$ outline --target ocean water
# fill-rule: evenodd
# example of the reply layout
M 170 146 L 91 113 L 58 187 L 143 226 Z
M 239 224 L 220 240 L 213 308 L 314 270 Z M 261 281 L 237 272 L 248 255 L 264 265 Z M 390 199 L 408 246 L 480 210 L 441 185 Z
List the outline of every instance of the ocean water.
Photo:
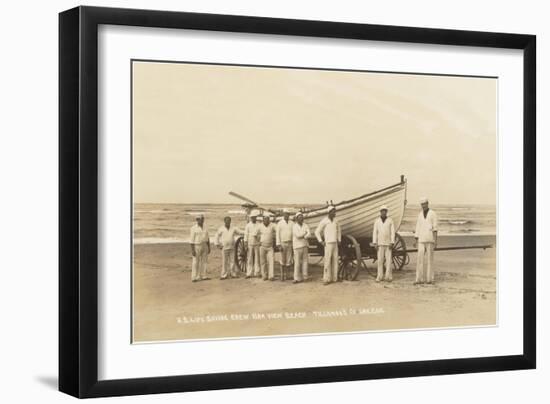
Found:
M 195 214 L 199 212 L 205 214 L 205 224 L 212 238 L 223 223 L 224 216 L 231 216 L 233 224 L 243 229 L 246 223 L 244 208 L 237 204 L 135 204 L 133 224 L 134 244 L 169 243 L 180 243 L 188 241 L 190 228 L 195 222 Z M 489 205 L 433 205 L 432 209 L 438 214 L 440 235 L 496 235 L 496 207 Z M 409 235 L 414 231 L 416 220 L 419 210 L 419 206 L 407 206 L 399 232 L 404 235 Z M 275 205 L 265 204 L 273 208 L 298 208 L 305 206 L 282 205 Z M 305 207 L 313 208 L 317 205 L 310 205 Z

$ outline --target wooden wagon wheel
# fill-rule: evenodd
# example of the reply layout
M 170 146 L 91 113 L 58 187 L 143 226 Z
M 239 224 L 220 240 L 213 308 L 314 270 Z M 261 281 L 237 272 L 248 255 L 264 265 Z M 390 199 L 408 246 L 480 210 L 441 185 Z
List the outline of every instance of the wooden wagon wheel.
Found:
M 349 280 L 351 281 L 356 280 L 359 272 L 359 268 L 356 261 L 356 253 L 353 240 L 349 237 L 343 234 L 342 239 L 339 251 L 339 259 L 338 276 L 338 280 Z
M 239 237 L 236 242 L 235 249 L 235 264 L 240 271 L 242 272 L 246 272 L 247 262 L 247 247 L 244 241 L 244 237 Z
M 393 247 L 392 253 L 392 257 L 393 265 L 395 270 L 400 270 L 409 263 L 409 257 L 407 252 L 405 240 L 404 241 L 403 237 L 396 233 L 396 241 Z

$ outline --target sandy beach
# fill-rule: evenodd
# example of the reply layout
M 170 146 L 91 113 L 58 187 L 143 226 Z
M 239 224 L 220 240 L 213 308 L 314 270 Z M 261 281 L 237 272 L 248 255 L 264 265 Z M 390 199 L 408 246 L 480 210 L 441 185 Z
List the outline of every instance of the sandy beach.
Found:
M 376 265 L 366 260 L 368 270 L 362 269 L 356 282 L 345 281 L 326 286 L 322 284 L 322 260 L 318 257 L 310 257 L 310 281 L 296 285 L 289 281 L 264 281 L 259 278 L 219 280 L 221 261 L 220 250 L 213 249 L 208 261 L 208 270 L 211 280 L 191 283 L 191 257 L 189 245 L 180 243 L 134 245 L 134 292 L 134 342 L 281 335 L 315 333 L 495 325 L 497 320 L 496 248 L 435 252 L 436 284 L 414 286 L 416 254 L 410 253 L 411 262 L 400 271 L 394 271 L 393 283 L 374 281 Z M 465 236 L 442 241 L 439 245 L 479 245 L 494 241 L 494 237 Z M 280 266 L 276 263 L 276 274 Z

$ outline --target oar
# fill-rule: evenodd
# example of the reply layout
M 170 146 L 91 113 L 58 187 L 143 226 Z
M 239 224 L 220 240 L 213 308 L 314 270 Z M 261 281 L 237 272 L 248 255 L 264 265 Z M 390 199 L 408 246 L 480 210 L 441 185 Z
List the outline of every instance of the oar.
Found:
M 230 195 L 237 198 L 254 205 L 259 208 L 265 210 L 266 210 L 274 214 L 277 214 L 277 212 L 273 210 L 268 208 L 264 208 L 259 205 L 255 202 L 250 199 L 232 191 L 230 191 L 229 194 Z
M 229 194 L 230 195 L 237 198 L 254 205 L 258 206 L 259 205 L 255 202 L 243 196 L 232 191 L 230 191 Z

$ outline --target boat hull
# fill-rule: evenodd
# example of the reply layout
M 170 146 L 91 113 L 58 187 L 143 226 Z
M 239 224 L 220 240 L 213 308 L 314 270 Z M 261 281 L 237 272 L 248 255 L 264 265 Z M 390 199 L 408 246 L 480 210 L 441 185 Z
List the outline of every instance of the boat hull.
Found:
M 337 219 L 341 226 L 342 235 L 350 235 L 357 239 L 372 238 L 374 222 L 379 215 L 379 209 L 381 205 L 388 205 L 388 216 L 392 218 L 397 232 L 401 224 L 404 214 L 406 203 L 406 181 L 395 185 L 350 201 L 345 201 L 335 205 L 337 212 Z M 327 216 L 326 208 L 304 212 L 304 222 L 309 226 L 312 233 L 312 235 L 322 219 Z

